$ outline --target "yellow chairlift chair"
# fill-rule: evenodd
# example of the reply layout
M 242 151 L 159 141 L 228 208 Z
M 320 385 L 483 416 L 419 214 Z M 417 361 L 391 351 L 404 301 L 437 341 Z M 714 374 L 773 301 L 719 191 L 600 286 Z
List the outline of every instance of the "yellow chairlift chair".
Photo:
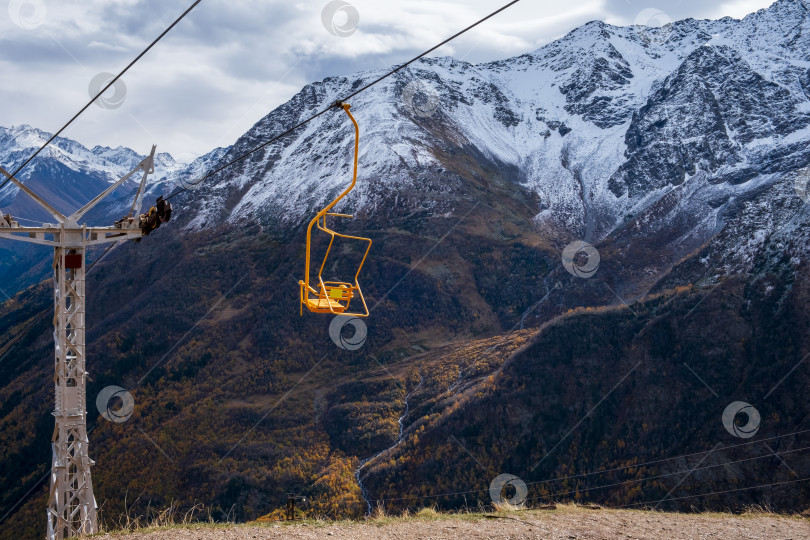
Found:
M 352 182 L 342 193 L 324 208 L 318 212 L 308 225 L 306 243 L 305 279 L 300 283 L 301 316 L 305 307 L 314 313 L 344 314 L 348 316 L 365 317 L 370 314 L 358 282 L 358 277 L 371 247 L 372 239 L 342 234 L 329 228 L 326 223 L 326 216 L 345 218 L 352 218 L 352 215 L 329 212 L 335 205 L 354 189 L 357 179 L 358 172 L 359 126 L 350 111 L 350 105 L 346 103 L 337 103 L 350 118 L 355 127 L 354 166 Z M 367 246 L 361 262 L 354 277 L 354 282 L 324 281 L 322 275 L 329 254 L 336 237 L 367 242 Z M 330 236 L 329 244 L 318 272 L 318 282 L 315 289 L 310 283 L 311 236 L 313 225 Z M 349 311 L 349 306 L 356 297 L 362 305 L 362 310 Z

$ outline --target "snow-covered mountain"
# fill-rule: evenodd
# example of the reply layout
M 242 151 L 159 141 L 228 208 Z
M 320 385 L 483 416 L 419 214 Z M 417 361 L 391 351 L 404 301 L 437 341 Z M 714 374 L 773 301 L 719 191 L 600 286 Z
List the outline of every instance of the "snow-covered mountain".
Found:
M 644 261 L 640 273 L 657 276 L 719 234 L 746 205 L 774 209 L 769 201 L 785 197 L 784 215 L 760 214 L 743 228 L 758 238 L 800 209 L 801 199 L 791 199 L 790 174 L 810 163 L 810 20 L 807 0 L 782 0 L 741 20 L 681 21 L 660 28 L 618 27 L 592 21 L 534 52 L 500 61 L 476 65 L 450 58 L 424 59 L 353 99 L 351 107 L 361 126 L 360 182 L 344 206 L 363 218 L 385 220 L 397 215 L 448 216 L 467 201 L 481 199 L 481 186 L 494 187 L 507 199 L 530 209 L 535 227 L 557 250 L 576 238 L 598 245 L 609 240 L 625 248 L 616 252 L 623 266 L 632 266 L 637 255 L 629 246 L 641 238 L 658 249 L 656 262 Z M 281 234 L 298 224 L 348 183 L 353 133 L 347 117 L 337 109 L 179 196 L 178 222 L 191 230 L 253 220 Z M 166 154 L 160 154 L 149 197 L 166 194 L 273 137 L 385 72 L 378 70 L 314 82 L 258 122 L 230 148 L 219 148 L 183 167 Z M 67 204 L 81 202 L 132 167 L 142 157 L 130 149 L 87 148 L 66 139 L 57 139 L 22 176 Z M 49 135 L 25 126 L 0 131 L 1 163 L 9 169 Z M 750 260 L 751 242 L 737 234 L 721 248 L 728 260 Z M 2 206 L 24 216 L 31 207 L 8 186 L 2 194 Z M 107 220 L 127 205 L 113 199 L 98 210 Z M 627 294 L 641 293 L 653 279 L 629 286 Z
M 71 139 L 58 137 L 19 175 L 20 179 L 56 208 L 67 215 L 79 208 L 134 168 L 146 156 L 124 147 L 113 148 L 98 146 L 90 149 Z M 49 276 L 50 270 L 46 248 L 0 239 L 0 280 L 9 295 Z M 26 125 L 8 128 L 0 127 L 0 164 L 11 173 L 53 135 Z M 225 149 L 217 149 L 187 164 L 177 163 L 169 153 L 157 153 L 155 159 L 155 173 L 149 178 L 150 188 L 157 184 L 162 188 L 187 185 L 187 179 L 197 177 L 222 155 Z M 13 184 L 9 183 L 0 192 L 0 211 L 14 215 L 23 225 L 36 226 L 43 222 L 53 222 L 53 218 Z M 141 178 L 138 174 L 116 190 L 86 216 L 87 222 L 96 225 L 109 225 L 129 210 L 134 192 Z
M 98 145 L 90 149 L 75 141 L 64 137 L 58 137 L 18 176 L 27 184 L 41 194 L 59 210 L 66 212 L 76 209 L 137 166 L 146 156 L 124 147 L 112 148 Z M 154 190 L 156 184 L 163 189 L 188 186 L 190 180 L 197 178 L 220 160 L 227 149 L 218 148 L 188 163 L 177 162 L 169 153 L 158 152 L 155 157 L 155 173 L 149 177 L 149 188 Z M 0 126 L 0 165 L 9 171 L 14 170 L 53 135 L 27 125 L 7 127 Z M 4 212 L 36 222 L 37 218 L 51 219 L 13 184 L 7 184 L 0 193 L 0 207 Z M 101 206 L 102 211 L 89 214 L 89 219 L 95 218 L 104 223 L 117 216 L 116 212 L 128 205 L 140 179 L 139 174 L 111 194 L 109 201 Z
M 782 0 L 741 20 L 726 18 L 716 21 L 683 20 L 661 28 L 618 27 L 594 21 L 529 54 L 477 66 L 450 58 L 425 59 L 355 98 L 351 104 L 361 126 L 361 182 L 347 205 L 374 215 L 395 206 L 427 208 L 436 214 L 451 211 L 458 192 L 455 174 L 469 160 L 498 169 L 511 184 L 537 194 L 536 226 L 562 241 L 579 237 L 596 244 L 634 216 L 644 216 L 660 201 L 677 196 L 678 207 L 646 217 L 649 227 L 682 227 L 686 215 L 691 238 L 679 247 L 681 253 L 695 249 L 723 227 L 726 210 L 810 162 L 810 20 L 806 0 Z M 271 227 L 297 222 L 347 182 L 352 136 L 350 124 L 340 111 L 320 118 L 223 173 L 222 177 L 204 188 L 206 196 L 188 200 L 193 209 L 192 227 L 209 227 L 226 220 L 256 219 Z M 378 70 L 311 83 L 288 102 L 258 122 L 223 158 L 230 159 L 314 113 L 385 71 Z
M 77 142 L 66 138 L 58 137 L 30 164 L 20 174 L 21 179 L 62 212 L 69 212 L 78 208 L 135 167 L 145 156 L 125 147 L 112 148 L 99 146 L 89 149 Z M 25 125 L 8 128 L 0 127 L 0 163 L 6 170 L 13 171 L 53 135 Z M 0 193 L 0 206 L 7 213 L 34 220 L 50 218 L 13 184 L 8 184 Z M 184 168 L 167 153 L 156 154 L 155 167 L 157 173 L 170 174 Z M 120 197 L 128 193 L 138 181 L 134 179 L 114 193 L 112 197 Z

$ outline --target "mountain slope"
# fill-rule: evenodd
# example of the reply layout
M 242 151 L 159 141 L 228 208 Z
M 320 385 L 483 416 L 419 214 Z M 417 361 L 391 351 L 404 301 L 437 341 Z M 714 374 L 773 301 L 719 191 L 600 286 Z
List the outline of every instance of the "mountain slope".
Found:
M 723 189 L 733 201 L 745 200 L 759 175 L 790 171 L 809 163 L 810 105 L 806 91 L 808 46 L 801 36 L 810 32 L 806 3 L 796 0 L 781 0 L 766 11 L 751 15 L 742 21 L 679 21 L 669 29 L 618 28 L 595 21 L 528 55 L 478 66 L 450 59 L 428 59 L 380 84 L 373 92 L 358 96 L 353 104 L 364 131 L 361 141 L 361 182 L 349 205 L 368 213 L 420 206 L 437 215 L 448 211 L 465 193 L 466 181 L 454 177 L 476 167 L 497 169 L 515 198 L 527 199 L 536 225 L 559 243 L 580 237 L 593 243 L 602 239 L 629 215 L 644 209 L 686 182 L 688 191 L 708 199 Z M 352 134 L 346 119 L 337 113 L 318 120 L 235 167 L 211 185 L 204 202 L 193 202 L 194 228 L 254 218 L 271 229 L 298 221 L 345 183 Z M 226 159 L 239 154 L 380 74 L 372 71 L 349 78 L 334 78 L 310 85 L 259 123 L 233 146 Z M 710 219 L 711 210 L 698 204 L 681 212 Z

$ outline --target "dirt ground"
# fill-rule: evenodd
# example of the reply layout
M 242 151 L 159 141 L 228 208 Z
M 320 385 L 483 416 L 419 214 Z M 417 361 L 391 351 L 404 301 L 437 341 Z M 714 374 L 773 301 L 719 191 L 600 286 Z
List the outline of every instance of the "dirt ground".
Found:
M 563 508 L 555 510 L 514 512 L 485 515 L 435 516 L 419 516 L 411 518 L 386 518 L 360 522 L 308 522 L 296 524 L 194 525 L 130 533 L 100 535 L 96 538 L 107 540 L 235 540 L 270 539 L 400 540 L 481 539 L 605 540 L 648 539 L 683 540 L 714 539 L 742 540 L 753 539 L 810 540 L 810 519 L 762 514 L 739 516 L 715 514 L 676 514 L 635 511 L 593 510 L 578 508 Z

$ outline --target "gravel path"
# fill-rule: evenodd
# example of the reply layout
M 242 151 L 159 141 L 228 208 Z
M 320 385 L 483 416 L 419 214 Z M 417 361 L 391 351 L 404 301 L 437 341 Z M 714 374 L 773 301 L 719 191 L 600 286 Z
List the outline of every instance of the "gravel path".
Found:
M 106 540 L 210 540 L 297 539 L 396 540 L 486 539 L 601 540 L 654 539 L 677 540 L 718 539 L 741 540 L 755 539 L 804 540 L 810 539 L 810 519 L 789 518 L 766 515 L 751 516 L 695 515 L 599 510 L 570 509 L 559 511 L 518 512 L 510 514 L 499 514 L 498 519 L 479 516 L 371 520 L 367 523 L 355 522 L 322 523 L 219 526 L 199 525 L 125 534 L 101 535 L 97 537 Z

